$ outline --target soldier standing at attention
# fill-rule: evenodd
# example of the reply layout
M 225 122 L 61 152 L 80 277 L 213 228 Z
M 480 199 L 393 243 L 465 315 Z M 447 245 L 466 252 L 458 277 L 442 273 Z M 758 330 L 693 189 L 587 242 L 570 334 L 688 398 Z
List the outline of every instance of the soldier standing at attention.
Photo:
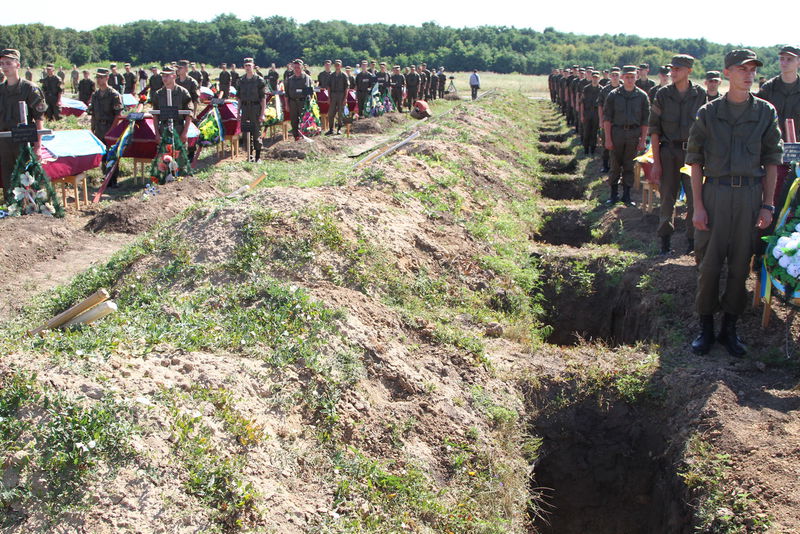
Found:
M 269 86 L 269 91 L 273 92 L 277 91 L 278 83 L 280 76 L 279 72 L 277 71 L 275 63 L 271 63 L 271 65 L 267 75 L 267 79 Z
M 635 85 L 636 77 L 636 66 L 625 66 L 622 70 L 622 86 L 612 90 L 606 99 L 604 107 L 604 126 L 606 147 L 612 154 L 609 178 L 611 193 L 608 203 L 614 204 L 618 201 L 618 182 L 622 176 L 623 188 L 622 202 L 633 206 L 629 191 L 633 185 L 633 159 L 637 153 L 645 149 L 650 111 L 649 101 L 646 93 Z
M 362 60 L 360 71 L 356 76 L 356 85 L 359 110 L 363 112 L 367 96 L 374 82 L 372 73 L 367 69 L 367 60 Z
M 719 88 L 721 81 L 721 75 L 719 71 L 707 71 L 706 74 L 704 83 L 706 88 L 706 102 L 709 102 L 722 96 L 719 92 Z
M 406 83 L 404 75 L 400 71 L 400 66 L 396 64 L 393 68 L 393 72 L 390 78 L 391 96 L 397 107 L 398 111 L 402 113 L 403 101 L 403 89 Z
M 444 66 L 440 66 L 438 77 L 439 77 L 439 98 L 444 98 L 444 93 L 447 80 L 447 76 L 446 75 Z
M 667 65 L 659 67 L 658 77 L 659 75 L 659 85 L 652 87 L 648 93 L 648 96 L 651 102 L 652 102 L 654 98 L 657 91 L 661 88 L 667 86 L 670 82 L 670 67 Z
M 472 100 L 476 100 L 478 95 L 478 91 L 480 88 L 480 77 L 478 73 L 477 69 L 474 69 L 469 79 L 469 83 L 471 90 L 471 96 Z
M 231 77 L 230 73 L 227 69 L 227 63 L 223 63 L 219 66 L 221 67 L 221 71 L 218 78 L 219 82 L 218 90 L 222 92 L 222 98 L 228 98 L 230 93 L 231 81 Z
M 583 140 L 584 154 L 589 155 L 594 155 L 596 148 L 597 134 L 599 126 L 599 119 L 597 111 L 597 101 L 602 87 L 599 85 L 600 73 L 594 70 L 591 74 L 592 79 L 590 84 L 584 87 L 581 101 L 582 103 L 581 113 L 583 124 Z
M 388 93 L 389 85 L 389 81 L 390 75 L 387 70 L 385 61 L 379 64 L 380 71 L 376 73 L 375 78 L 375 82 L 379 85 L 379 89 L 382 95 Z
M 147 87 L 146 87 L 148 96 L 151 100 L 154 96 L 156 91 L 163 87 L 163 81 L 159 72 L 157 66 L 153 65 L 150 69 L 152 74 L 149 78 Z
M 736 332 L 736 323 L 748 304 L 746 281 L 759 230 L 767 229 L 774 216 L 774 197 L 777 168 L 782 162 L 782 145 L 777 113 L 772 105 L 750 93 L 756 74 L 756 67 L 763 65 L 752 50 L 742 49 L 729 52 L 724 59 L 724 73 L 731 85 L 726 95 L 710 102 L 700 109 L 689 135 L 686 162 L 691 168 L 696 248 L 695 252 L 699 262 L 695 305 L 700 320 L 701 334 L 691 343 L 695 354 L 707 354 L 714 342 L 714 314 L 720 310 L 724 313 L 720 332 L 717 339 L 732 356 L 744 356 L 746 349 Z M 727 263 L 727 278 L 723 295 L 719 296 L 720 274 Z
M 290 63 L 287 63 L 286 69 L 283 74 L 283 81 L 285 87 L 287 81 L 293 74 L 293 65 L 290 61 Z
M 351 73 L 352 69 L 350 66 L 346 66 L 345 69 L 345 73 L 348 78 L 349 88 L 351 89 L 355 89 L 356 87 L 356 83 L 355 78 Z
M 25 79 L 28 81 L 32 81 L 32 72 L 29 67 L 26 67 L 25 75 Z
M 328 88 L 328 81 L 332 73 L 331 68 L 332 65 L 331 60 L 324 60 L 323 70 L 318 74 L 317 79 L 318 87 L 323 88 Z
M 230 86 L 236 88 L 238 87 L 238 81 L 240 77 L 240 75 L 236 70 L 236 64 L 231 64 L 230 77 Z
M 607 68 L 602 71 L 603 75 L 600 80 L 600 85 L 604 87 L 610 82 L 610 72 Z
M 201 82 L 200 82 L 202 87 L 209 87 L 210 85 L 210 76 L 207 70 L 206 69 L 205 64 L 201 64 L 200 69 L 201 78 Z
M 406 99 L 407 106 L 410 111 L 417 99 L 418 89 L 420 82 L 420 76 L 416 71 L 416 65 L 410 65 L 410 72 L 405 76 L 406 90 L 407 94 Z
M 635 83 L 636 87 L 642 89 L 647 95 L 651 88 L 655 85 L 655 81 L 648 79 L 649 69 L 649 64 L 643 63 L 639 65 L 637 73 L 637 78 Z
M 420 89 L 420 98 L 427 100 L 430 96 L 430 79 L 432 74 L 430 70 L 427 69 L 427 64 L 422 62 L 419 73 L 421 78 Z
M 123 94 L 133 94 L 135 89 L 136 81 L 136 77 L 135 73 L 131 71 L 131 63 L 124 63 L 125 72 L 123 75 L 124 83 L 124 87 Z
M 54 74 L 54 67 L 51 63 L 46 66 L 46 75 L 42 81 L 42 89 L 47 106 L 47 110 L 44 116 L 49 120 L 61 120 L 61 114 L 60 98 L 63 91 L 63 85 L 61 79 Z
M 43 116 L 46 106 L 43 94 L 39 87 L 27 80 L 21 80 L 19 76 L 20 62 L 20 55 L 18 50 L 12 49 L 5 49 L 0 52 L 0 67 L 5 77 L 5 81 L 0 84 L 0 130 L 8 131 L 20 123 L 19 102 L 26 102 L 28 123 L 35 125 L 37 129 L 43 129 Z M 0 185 L 3 189 L 5 197 L 0 200 L 10 201 L 11 195 L 11 177 L 16 160 L 19 155 L 19 145 L 12 142 L 10 138 L 0 138 Z M 34 150 L 37 154 L 41 144 L 37 141 L 34 146 Z
M 347 94 L 349 87 L 349 83 L 347 75 L 342 70 L 342 61 L 337 59 L 335 62 L 335 72 L 331 73 L 328 78 L 329 98 L 330 96 L 329 104 L 328 117 L 329 129 L 326 135 L 333 135 L 334 117 L 337 119 L 336 126 L 339 135 L 343 119 L 343 111 L 346 104 Z
M 575 105 L 578 115 L 578 119 L 576 127 L 576 131 L 582 139 L 583 135 L 583 122 L 581 113 L 582 107 L 583 89 L 592 83 L 592 73 L 594 69 L 591 65 L 585 69 L 581 69 L 583 75 L 582 78 L 577 81 L 575 87 Z
M 199 86 L 194 78 L 188 76 L 189 61 L 185 60 L 181 60 L 177 62 L 177 74 L 176 83 L 188 91 L 193 105 L 192 109 L 196 111 L 199 100 Z
M 245 71 L 244 75 L 240 78 L 237 96 L 239 100 L 239 118 L 242 123 L 242 133 L 250 132 L 251 144 L 255 152 L 255 162 L 260 161 L 262 124 L 265 116 L 266 108 L 266 82 L 254 72 L 254 58 L 245 58 L 243 63 Z
M 121 93 L 123 90 L 124 84 L 124 80 L 121 74 L 117 70 L 117 66 L 115 62 L 110 65 L 111 71 L 109 75 L 108 84 L 118 92 Z
M 81 101 L 88 105 L 90 101 L 92 95 L 95 90 L 95 83 L 90 77 L 90 70 L 83 70 L 83 78 L 78 84 L 78 96 Z
M 437 73 L 432 71 L 430 82 L 430 99 L 433 100 L 437 99 L 438 95 L 438 90 L 439 78 Z
M 303 72 L 303 61 L 297 58 L 293 63 L 293 75 L 287 79 L 285 86 L 285 91 L 289 101 L 291 128 L 293 136 L 296 141 L 300 139 L 299 123 L 304 107 L 307 98 L 313 94 L 313 82 L 310 76 Z
M 57 75 L 60 79 L 62 84 L 62 87 L 65 86 L 66 73 L 65 72 L 61 66 L 60 65 Z
M 190 96 L 187 90 L 176 83 L 176 76 L 175 72 L 171 66 L 166 66 L 160 73 L 164 86 L 157 91 L 150 101 L 154 110 L 159 110 L 168 105 L 167 93 L 169 90 L 172 94 L 172 106 L 176 107 L 180 110 L 186 110 L 193 111 L 194 107 Z M 175 132 L 179 136 L 182 143 L 186 146 L 188 139 L 188 132 L 189 126 L 192 121 L 192 114 L 183 115 L 184 120 L 174 120 L 173 124 Z M 161 120 L 156 130 L 156 141 L 160 144 L 161 136 L 161 130 L 169 124 L 169 120 Z
M 120 116 L 124 106 L 122 100 L 121 94 L 108 85 L 109 70 L 104 68 L 98 68 L 96 72 L 95 77 L 97 84 L 97 90 L 92 95 L 87 112 L 91 117 L 91 128 L 92 132 L 101 142 L 105 143 L 105 137 L 108 131 L 111 127 L 116 117 Z M 114 172 L 109 182 L 109 187 L 116 187 L 117 183 L 118 172 Z
M 689 55 L 681 54 L 673 57 L 670 67 L 672 83 L 658 90 L 652 102 L 649 126 L 654 162 L 650 177 L 660 183 L 661 208 L 658 232 L 661 242 L 661 254 L 668 254 L 671 249 L 671 237 L 674 231 L 674 205 L 678 198 L 682 184 L 687 198 L 686 232 L 687 242 L 686 254 L 694 252 L 694 227 L 692 223 L 693 211 L 691 192 L 692 185 L 688 176 L 680 172 L 686 157 L 686 146 L 691 126 L 694 121 L 698 111 L 706 102 L 705 90 L 690 81 L 694 58 Z
M 196 69 L 196 65 L 195 61 L 190 63 L 191 68 L 188 73 L 188 77 L 189 76 L 194 79 L 197 83 L 198 87 L 200 87 L 202 82 L 202 74 Z
M 72 92 L 77 94 L 78 89 L 78 85 L 80 77 L 80 73 L 78 70 L 76 65 L 73 65 L 73 68 L 70 74 L 71 78 Z
M 600 172 L 609 172 L 610 168 L 610 151 L 605 146 L 605 131 L 602 125 L 604 114 L 604 110 L 605 102 L 610 92 L 620 86 L 621 69 L 618 67 L 613 67 L 610 71 L 610 80 L 608 84 L 602 88 L 599 94 L 597 102 L 598 112 L 598 116 L 601 123 L 600 133 L 603 144 L 603 150 L 602 157 L 603 165 Z

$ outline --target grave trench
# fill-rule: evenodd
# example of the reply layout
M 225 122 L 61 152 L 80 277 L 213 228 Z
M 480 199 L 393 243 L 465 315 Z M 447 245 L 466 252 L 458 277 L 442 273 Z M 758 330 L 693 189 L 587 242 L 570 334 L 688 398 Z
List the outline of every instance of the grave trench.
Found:
M 541 180 L 541 195 L 552 200 L 572 200 L 583 199 L 586 192 L 586 187 L 579 180 L 574 177 L 566 177 L 562 175 L 557 175 L 553 176 L 544 176 Z
M 578 164 L 577 158 L 573 155 L 559 156 L 561 155 L 544 155 L 539 158 L 539 163 L 543 170 L 546 172 L 554 174 L 572 174 L 577 170 Z

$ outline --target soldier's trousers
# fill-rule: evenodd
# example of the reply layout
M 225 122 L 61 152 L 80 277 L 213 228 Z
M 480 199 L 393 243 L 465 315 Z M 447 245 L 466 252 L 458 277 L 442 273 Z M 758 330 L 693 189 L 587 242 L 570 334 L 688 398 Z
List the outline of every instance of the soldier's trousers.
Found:
M 14 165 L 19 154 L 19 145 L 13 143 L 8 139 L 0 139 L 0 184 L 3 188 L 4 198 L 0 198 L 0 202 L 6 203 L 10 201 L 11 191 L 11 175 L 13 171 Z
M 304 101 L 301 99 L 289 99 L 290 115 L 290 119 L 291 129 L 292 135 L 296 138 L 300 136 L 299 125 L 300 120 L 303 112 L 304 106 Z
M 360 89 L 356 91 L 357 100 L 359 108 L 359 114 L 362 118 L 364 115 L 364 111 L 366 103 L 367 96 L 369 93 L 368 91 Z
M 444 90 L 445 92 L 444 84 L 442 83 L 439 88 L 439 98 L 442 99 L 444 98 Z
M 333 130 L 334 126 L 333 118 L 337 116 L 337 127 L 340 128 L 343 123 L 343 111 L 344 105 L 343 101 L 345 97 L 345 93 L 341 92 L 339 93 L 331 93 L 330 97 L 328 115 L 329 130 Z
M 679 172 L 685 161 L 685 151 L 670 144 L 666 143 L 661 145 L 660 152 L 662 175 L 659 189 L 661 201 L 659 226 L 657 232 L 659 236 L 670 236 L 674 231 L 674 207 L 680 193 L 682 184 L 687 198 L 686 232 L 688 239 L 693 239 L 694 235 L 693 216 L 693 203 L 690 177 Z
M 611 167 L 609 175 L 609 182 L 612 188 L 617 186 L 621 176 L 623 185 L 629 187 L 633 186 L 633 173 L 634 163 L 633 159 L 636 155 L 641 129 L 637 127 L 630 129 L 625 129 L 614 127 L 612 129 L 612 140 L 614 148 L 611 152 Z
M 582 134 L 583 147 L 588 152 L 594 152 L 597 142 L 597 133 L 599 125 L 599 121 L 596 109 L 589 109 L 584 111 L 584 115 L 585 119 L 583 123 Z
M 413 106 L 417 99 L 418 86 L 407 86 L 407 90 L 406 101 L 409 111 Z
M 402 89 L 393 88 L 391 94 L 398 111 L 402 111 L 403 105 L 403 100 Z
M 45 117 L 49 120 L 61 120 L 61 107 L 59 101 L 59 96 L 45 95 L 45 101 L 47 105 L 47 109 L 45 113 Z
M 738 187 L 717 184 L 713 178 L 707 179 L 703 186 L 702 197 L 708 217 L 708 231 L 696 230 L 695 235 L 695 253 L 698 263 L 698 277 L 696 299 L 696 310 L 699 315 L 709 315 L 721 310 L 728 314 L 741 315 L 746 308 L 748 301 L 745 283 L 750 271 L 750 262 L 757 240 L 756 224 L 762 200 L 762 187 L 759 180 L 753 185 Z M 724 293 L 719 296 L 720 274 L 727 261 L 727 277 Z
M 242 105 L 241 121 L 242 131 L 242 137 L 249 132 L 250 136 L 250 141 L 252 149 L 258 154 L 261 149 L 261 111 L 260 103 L 255 105 L 247 104 Z

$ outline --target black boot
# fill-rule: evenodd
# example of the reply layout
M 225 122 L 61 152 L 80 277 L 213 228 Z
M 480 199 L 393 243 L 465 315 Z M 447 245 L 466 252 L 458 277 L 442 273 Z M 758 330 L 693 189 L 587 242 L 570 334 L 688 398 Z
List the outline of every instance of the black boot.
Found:
M 261 161 L 260 154 L 261 154 L 261 150 L 262 149 L 258 148 L 256 149 L 255 150 L 255 157 L 254 162 L 258 163 L 259 162 Z
M 736 333 L 736 324 L 738 316 L 731 314 L 725 313 L 723 319 L 720 333 L 717 339 L 726 349 L 732 357 L 743 357 L 747 352 L 746 348 Z
M 325 134 L 327 136 L 333 135 L 333 130 L 332 128 L 328 130 Z
M 690 238 L 689 237 L 688 241 L 686 253 L 688 255 L 694 253 L 694 239 Z
M 661 236 L 661 251 L 660 249 L 661 254 L 669 254 L 671 251 L 671 236 L 669 235 L 664 235 L 666 236 Z
M 635 206 L 635 204 L 631 199 L 630 194 L 631 188 L 632 187 L 623 185 L 623 191 L 622 202 L 629 206 Z
M 618 185 L 612 185 L 611 188 L 611 193 L 610 198 L 605 202 L 608 204 L 615 204 L 619 201 L 618 194 Z
M 603 165 L 601 171 L 605 173 L 610 171 L 609 161 L 609 157 L 605 156 L 603 158 Z
M 701 333 L 692 343 L 692 349 L 695 354 L 704 355 L 708 353 L 714 342 L 714 322 L 713 315 L 700 315 L 700 321 Z

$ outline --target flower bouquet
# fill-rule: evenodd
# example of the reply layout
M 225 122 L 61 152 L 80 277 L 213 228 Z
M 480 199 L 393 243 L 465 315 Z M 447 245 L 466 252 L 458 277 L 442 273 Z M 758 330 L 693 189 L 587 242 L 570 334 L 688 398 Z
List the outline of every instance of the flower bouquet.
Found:
M 64 211 L 59 201 L 49 177 L 45 174 L 37 157 L 29 144 L 25 144 L 20 147 L 20 153 L 11 175 L 11 187 L 10 202 L 6 213 L 9 217 L 37 213 L 49 216 L 64 217 Z
M 321 124 L 319 116 L 319 108 L 315 97 L 312 97 L 307 100 L 303 115 L 299 127 L 301 133 L 306 137 L 310 137 L 321 133 Z
M 267 104 L 265 115 L 264 126 L 267 127 L 277 125 L 284 121 L 283 106 L 282 108 L 281 100 L 279 95 L 274 95 Z
M 181 179 L 185 176 L 191 175 L 191 166 L 189 161 L 187 151 L 179 136 L 169 126 L 165 126 L 162 132 L 161 141 L 157 150 L 156 156 L 152 162 L 150 171 L 151 179 L 153 183 L 163 184 Z
M 761 285 L 764 296 L 769 300 L 771 291 L 775 290 L 784 297 L 785 301 L 800 305 L 800 216 L 797 212 L 795 199 L 800 182 L 796 177 L 789 190 L 785 204 L 779 216 L 774 235 L 762 237 L 767 244 L 763 262 L 763 273 L 766 283 Z
M 198 125 L 200 133 L 198 142 L 202 147 L 215 145 L 222 141 L 224 134 L 224 130 L 220 113 L 218 108 L 215 104 L 211 111 L 202 119 Z

